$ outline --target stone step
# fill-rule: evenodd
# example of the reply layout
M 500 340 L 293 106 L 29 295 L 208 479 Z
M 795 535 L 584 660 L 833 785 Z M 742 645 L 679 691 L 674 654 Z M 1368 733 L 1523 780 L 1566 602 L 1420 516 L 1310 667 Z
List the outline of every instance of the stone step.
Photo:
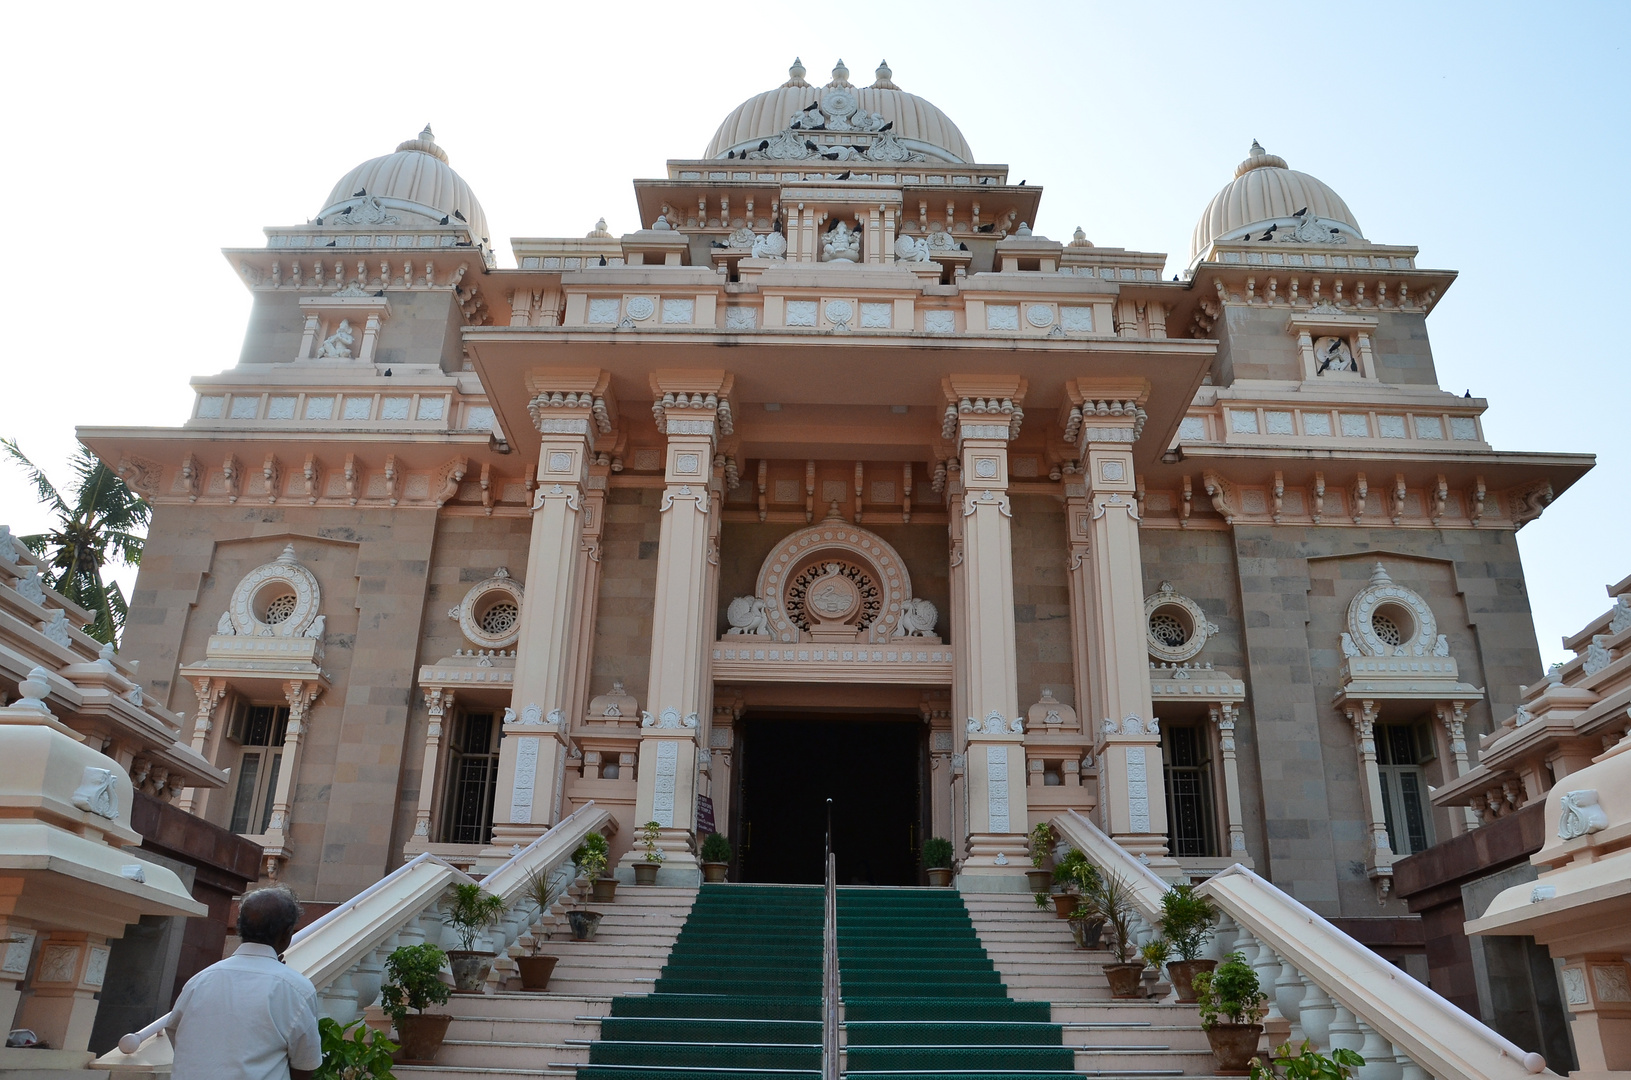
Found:
M 523 1040 L 496 1040 L 466 1041 L 448 1037 L 437 1057 L 437 1063 L 453 1067 L 510 1068 L 538 1068 L 543 1065 L 553 1068 L 587 1064 L 589 1056 L 587 1043 L 572 1045 L 553 1042 L 538 1042 Z
M 536 1065 L 525 1068 L 492 1068 L 467 1066 L 455 1067 L 438 1064 L 429 1066 L 392 1065 L 392 1073 L 402 1080 L 412 1077 L 416 1080 L 502 1080 L 507 1077 L 542 1078 L 572 1078 L 576 1076 L 575 1068 L 557 1069 L 541 1069 Z
M 1197 1024 L 1188 1027 L 1151 1024 L 1147 1026 L 1113 1027 L 1092 1024 L 1063 1026 L 1063 1041 L 1066 1045 L 1091 1049 L 1103 1049 L 1114 1046 L 1167 1049 L 1211 1053 L 1205 1033 Z
M 1052 999 L 1052 1021 L 1061 1024 L 1098 1024 L 1106 1030 L 1115 1030 L 1106 1025 L 1146 1024 L 1152 1027 L 1198 1025 L 1198 1012 L 1194 1006 L 1160 1002 L 1154 999 L 1110 999 L 1106 986 L 1104 1000 L 1072 995 Z
M 459 1019 L 489 1019 L 516 1018 L 534 1021 L 573 1021 L 581 1017 L 608 1015 L 610 1010 L 610 995 L 559 992 L 552 981 L 550 992 L 506 992 L 477 995 L 455 994 L 444 1009 Z
M 486 1041 L 509 1042 L 544 1042 L 556 1044 L 598 1038 L 600 1027 L 598 1019 L 591 1021 L 579 1019 L 546 1019 L 526 1017 L 465 1017 L 456 1019 L 449 1025 L 448 1038 L 475 1042 Z
M 1109 1048 L 1079 1047 L 1075 1048 L 1075 1066 L 1077 1071 L 1095 1075 L 1123 1075 L 1154 1072 L 1190 1076 L 1214 1072 L 1217 1064 L 1209 1049 L 1203 1049 L 1135 1048 L 1123 1046 L 1114 1046 Z

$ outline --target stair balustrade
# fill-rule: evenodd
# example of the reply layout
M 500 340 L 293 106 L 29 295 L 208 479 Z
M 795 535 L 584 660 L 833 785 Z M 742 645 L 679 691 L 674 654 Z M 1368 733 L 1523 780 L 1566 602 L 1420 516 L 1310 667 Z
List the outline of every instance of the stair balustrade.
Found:
M 1357 1080 L 1525 1080 L 1533 1074 L 1551 1075 L 1541 1054 L 1525 1051 L 1368 948 L 1247 867 L 1236 864 L 1196 887 L 1218 907 L 1221 916 L 1208 952 L 1216 959 L 1238 951 L 1256 971 L 1269 1000 L 1264 1025 L 1269 1037 L 1299 1043 L 1305 1038 L 1322 1053 L 1340 1046 L 1355 1050 L 1366 1059 Z M 1114 873 L 1126 881 L 1134 898 L 1141 943 L 1154 934 L 1161 912 L 1160 897 L 1170 887 L 1082 814 L 1069 810 L 1052 821 L 1058 835 L 1087 856 L 1102 873 Z
M 613 825 L 609 812 L 589 801 L 479 880 L 432 854 L 423 853 L 300 930 L 283 956 L 286 965 L 312 979 L 324 1014 L 345 1025 L 378 999 L 386 958 L 399 946 L 428 942 L 446 948 L 456 944 L 456 936 L 442 920 L 453 884 L 477 882 L 487 891 L 503 898 L 510 907 L 504 919 L 486 935 L 489 947 L 500 954 L 499 964 L 509 963 L 508 951 L 534 922 L 546 915 L 526 892 L 532 873 L 542 874 L 557 886 L 565 886 L 576 874 L 570 858 L 589 833 Z M 138 1031 L 123 1036 L 117 1048 L 96 1061 L 97 1068 L 168 1064 L 170 1047 L 164 1032 L 172 1017 L 167 1013 Z

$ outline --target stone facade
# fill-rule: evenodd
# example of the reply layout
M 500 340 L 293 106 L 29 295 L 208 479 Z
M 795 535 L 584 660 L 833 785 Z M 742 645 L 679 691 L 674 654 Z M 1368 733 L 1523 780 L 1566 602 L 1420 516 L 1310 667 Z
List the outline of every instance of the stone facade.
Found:
M 858 114 L 841 72 L 813 94 L 842 113 L 811 151 L 769 112 L 738 110 L 705 158 L 679 160 L 638 189 L 640 231 L 514 242 L 515 269 L 499 267 L 480 209 L 427 131 L 396 151 L 446 180 L 432 202 L 377 173 L 376 207 L 339 190 L 311 223 L 270 229 L 267 247 L 228 252 L 255 301 L 238 366 L 195 381 L 195 412 L 183 427 L 82 431 L 156 506 L 126 645 L 150 691 L 195 722 L 191 742 L 220 769 L 246 753 L 232 709 L 289 710 L 282 776 L 245 797 L 265 820 L 266 872 L 323 902 L 344 899 L 419 850 L 481 869 L 589 799 L 614 809 L 613 855 L 625 864 L 636 825 L 659 822 L 666 880 L 689 881 L 702 815 L 735 839 L 748 830 L 741 785 L 776 782 L 760 720 L 874 717 L 923 723 L 923 819 L 876 823 L 902 839 L 898 874 L 912 876 L 925 834 L 950 835 L 965 889 L 1021 890 L 1029 826 L 1076 808 L 1169 880 L 1248 862 L 1326 916 L 1407 918 L 1391 888 L 1394 857 L 1477 824 L 1426 796 L 1473 766 L 1464 743 L 1509 716 L 1540 667 L 1514 534 L 1591 466 L 1589 456 L 1497 452 L 1482 437 L 1484 403 L 1437 387 L 1426 321 L 1455 274 L 1421 267 L 1416 249 L 1370 242 L 1334 192 L 1256 147 L 1203 219 L 1183 280 L 1164 281 L 1165 256 L 1034 235 L 1039 192 L 971 159 L 956 126 L 921 98 L 879 85 L 880 114 Z M 1279 169 L 1321 196 L 1312 209 L 1243 196 Z M 190 794 L 189 809 L 227 825 L 239 791 Z M 390 226 L 349 223 L 382 207 Z M 305 573 L 322 598 L 300 608 Z

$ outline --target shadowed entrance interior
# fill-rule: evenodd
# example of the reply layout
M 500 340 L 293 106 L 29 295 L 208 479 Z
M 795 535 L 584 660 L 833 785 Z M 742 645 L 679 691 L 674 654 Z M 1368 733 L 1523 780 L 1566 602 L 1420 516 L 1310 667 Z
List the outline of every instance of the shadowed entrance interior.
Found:
M 744 722 L 738 772 L 740 821 L 735 831 L 742 840 L 738 854 L 738 878 L 744 882 L 821 883 L 827 797 L 833 799 L 833 828 L 839 884 L 909 885 L 918 883 L 918 848 L 921 843 L 926 752 L 923 724 L 914 719 L 883 717 L 863 719 L 749 718 Z

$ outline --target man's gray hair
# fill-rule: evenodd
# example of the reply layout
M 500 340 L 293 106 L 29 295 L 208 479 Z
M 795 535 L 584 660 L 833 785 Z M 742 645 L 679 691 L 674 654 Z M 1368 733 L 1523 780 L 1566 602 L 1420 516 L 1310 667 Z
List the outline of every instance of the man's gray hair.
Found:
M 240 903 L 237 922 L 239 935 L 243 942 L 276 946 L 299 922 L 304 911 L 293 891 L 286 886 L 278 885 L 257 890 L 246 895 Z

